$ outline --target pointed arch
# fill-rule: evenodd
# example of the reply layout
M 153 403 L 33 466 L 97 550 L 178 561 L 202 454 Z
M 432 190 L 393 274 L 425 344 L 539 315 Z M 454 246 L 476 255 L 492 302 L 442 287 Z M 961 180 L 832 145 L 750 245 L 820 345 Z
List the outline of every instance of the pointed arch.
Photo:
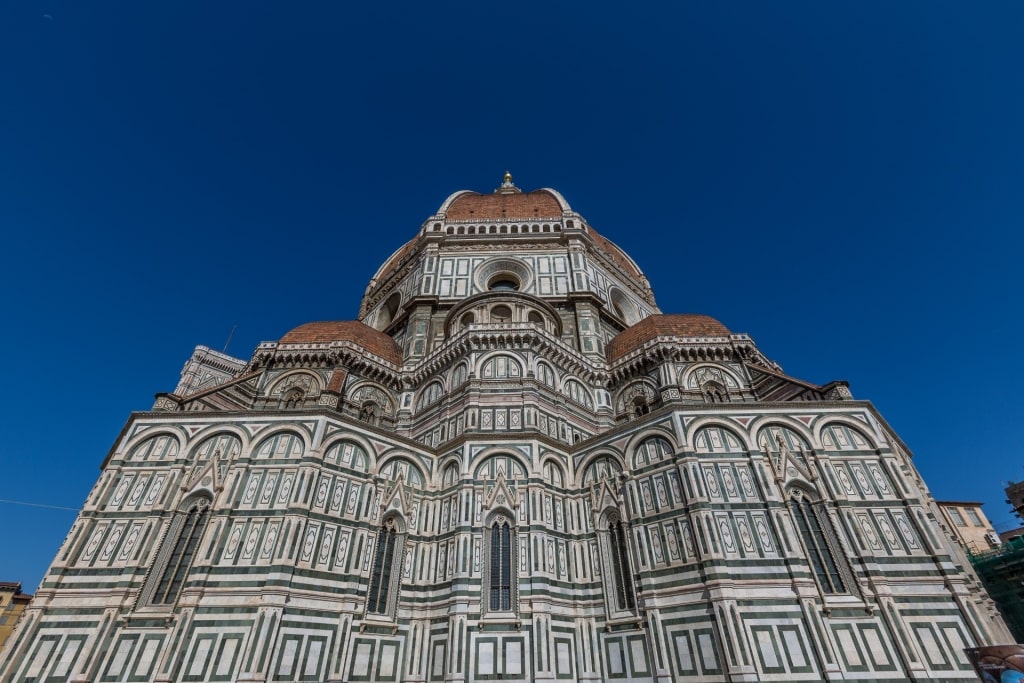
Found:
M 486 558 L 484 565 L 486 572 L 484 583 L 486 587 L 485 612 L 492 613 L 518 613 L 517 531 L 514 513 L 500 505 L 487 516 L 484 529 L 484 543 Z
M 387 616 L 392 615 L 394 611 L 404 558 L 404 549 L 407 526 L 403 516 L 397 512 L 392 511 L 385 515 L 378 530 L 366 599 L 366 613 Z
M 142 593 L 140 602 L 144 605 L 161 606 L 171 608 L 177 601 L 193 564 L 210 516 L 213 500 L 209 493 L 204 492 L 186 497 L 178 507 L 169 525 L 168 530 Z
M 851 592 L 853 584 L 852 575 L 845 557 L 841 555 L 841 549 L 831 522 L 821 500 L 812 500 L 812 496 L 805 486 L 790 485 L 787 489 L 787 505 L 805 551 L 811 569 L 820 590 L 825 594 L 842 594 Z
M 628 524 L 624 518 L 620 507 L 607 496 L 601 496 L 601 500 L 606 501 L 600 510 L 596 512 L 597 541 L 603 567 L 602 574 L 605 585 L 604 595 L 607 612 L 610 618 L 619 618 L 636 613 L 636 592 L 633 574 Z

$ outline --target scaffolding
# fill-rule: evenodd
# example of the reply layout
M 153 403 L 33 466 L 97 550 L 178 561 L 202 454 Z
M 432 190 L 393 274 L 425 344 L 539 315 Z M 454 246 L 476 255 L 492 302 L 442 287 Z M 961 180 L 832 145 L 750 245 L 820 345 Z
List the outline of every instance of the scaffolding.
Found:
M 1010 540 L 1000 547 L 982 552 L 969 554 L 971 563 L 1004 618 L 1007 625 L 1017 642 L 1024 642 L 1024 537 L 1018 537 Z

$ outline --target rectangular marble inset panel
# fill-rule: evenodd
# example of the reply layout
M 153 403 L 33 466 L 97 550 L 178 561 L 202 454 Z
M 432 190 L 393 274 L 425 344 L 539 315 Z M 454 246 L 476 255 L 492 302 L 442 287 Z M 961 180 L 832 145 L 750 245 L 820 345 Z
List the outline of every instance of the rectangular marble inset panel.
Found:
M 397 660 L 398 648 L 394 643 L 382 643 L 380 649 L 378 676 L 379 679 L 393 679 L 394 677 Z
M 628 637 L 631 667 L 634 674 L 644 674 L 648 673 L 650 669 L 643 637 Z
M 119 680 L 123 674 L 127 663 L 130 656 L 133 652 L 137 641 L 137 636 L 121 638 L 114 649 L 114 654 L 108 665 L 103 677 L 104 680 Z M 205 656 L 205 651 L 199 648 L 200 656 Z
M 353 677 L 366 677 L 370 669 L 370 663 L 373 653 L 374 645 L 373 641 L 357 641 L 351 672 Z
M 879 628 L 876 624 L 866 624 L 860 626 L 861 637 L 867 649 L 868 655 L 875 670 L 894 670 L 895 666 L 882 638 Z
M 518 639 L 507 639 L 503 642 L 504 648 L 504 669 L 503 674 L 511 676 L 518 676 L 522 674 L 523 670 L 523 642 Z
M 80 652 L 86 636 L 74 636 L 66 639 L 59 653 L 56 665 L 51 673 L 52 677 L 63 680 L 72 670 Z M 136 675 L 140 673 L 148 678 L 151 666 L 147 663 L 144 668 L 141 663 L 149 657 L 149 661 L 152 662 L 152 654 L 163 638 L 148 638 L 135 671 Z
M 623 675 L 626 671 L 623 659 L 623 650 L 621 640 L 612 640 L 606 641 L 606 653 L 609 672 L 613 675 Z
M 765 672 L 774 673 L 778 673 L 785 670 L 785 667 L 780 664 L 778 649 L 771 627 L 767 626 L 753 626 L 751 631 L 758 649 L 758 654 L 762 668 Z
M 799 627 L 792 625 L 783 625 L 778 628 L 791 671 L 797 673 L 807 672 L 811 670 L 812 666 L 808 658 L 808 654 L 805 648 L 805 643 L 809 641 L 800 631 Z
M 696 673 L 696 666 L 694 661 L 689 632 L 684 632 L 675 635 L 673 640 L 675 646 L 677 663 L 681 674 L 686 675 L 690 675 Z
M 927 658 L 929 665 L 933 668 L 943 670 L 951 668 L 949 662 L 943 652 L 935 633 L 930 625 L 924 624 L 918 624 L 914 626 L 914 631 L 918 641 Z
M 570 678 L 573 674 L 571 641 L 564 639 L 555 639 L 555 646 L 556 656 L 555 667 L 556 675 L 560 677 L 564 676 Z
M 490 675 L 494 673 L 495 665 L 494 658 L 495 640 L 486 640 L 484 641 L 478 641 L 477 645 L 476 660 L 476 670 L 478 675 Z
M 853 671 L 862 670 L 865 668 L 859 645 L 853 632 L 852 626 L 845 624 L 835 626 L 833 629 L 840 653 L 843 658 L 847 668 Z
M 238 636 L 229 636 L 222 639 L 218 652 L 214 670 L 214 680 L 227 680 L 231 678 L 237 656 L 239 652 L 242 638 Z
M 719 667 L 713 637 L 710 630 L 695 631 L 700 655 L 701 666 L 705 673 L 718 670 Z
M 193 646 L 188 662 L 187 674 L 185 680 L 199 681 L 205 678 L 206 670 L 216 637 L 212 635 L 203 635 L 197 637 L 195 644 Z
M 432 658 L 431 678 L 435 680 L 441 680 L 444 675 L 444 670 L 446 650 L 444 643 L 435 643 L 433 647 Z
M 939 624 L 937 626 L 946 644 L 948 652 L 952 653 L 953 657 L 960 668 L 968 669 L 970 666 L 964 654 L 964 648 L 968 646 L 963 637 L 963 633 L 957 625 L 953 624 Z

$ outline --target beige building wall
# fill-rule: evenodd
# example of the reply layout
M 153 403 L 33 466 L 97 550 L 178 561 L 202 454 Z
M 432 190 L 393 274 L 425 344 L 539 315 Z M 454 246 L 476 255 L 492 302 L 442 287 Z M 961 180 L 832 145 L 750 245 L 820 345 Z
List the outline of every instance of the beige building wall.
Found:
M 981 503 L 973 502 L 943 501 L 937 501 L 938 506 L 942 513 L 946 524 L 963 546 L 972 553 L 980 553 L 1002 544 L 991 523 L 983 512 Z
M 14 582 L 0 582 L 0 649 L 2 649 L 13 630 L 26 606 L 31 602 L 32 596 L 21 592 L 21 584 Z

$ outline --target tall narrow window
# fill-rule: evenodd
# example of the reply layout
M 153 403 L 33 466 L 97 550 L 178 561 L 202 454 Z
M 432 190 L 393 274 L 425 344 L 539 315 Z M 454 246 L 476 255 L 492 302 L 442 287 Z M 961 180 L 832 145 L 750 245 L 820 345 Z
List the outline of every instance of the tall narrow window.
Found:
M 616 516 L 609 519 L 609 548 L 612 561 L 616 604 L 618 610 L 634 611 L 635 607 L 635 597 L 629 561 L 627 540 L 624 523 Z
M 397 529 L 393 518 L 389 518 L 383 525 L 379 534 L 371 577 L 367 606 L 367 613 L 387 614 L 388 598 L 390 589 L 395 550 Z
M 509 522 L 503 515 L 498 517 L 491 527 L 490 550 L 490 594 L 489 607 L 491 611 L 512 611 L 512 544 L 515 538 Z
M 204 497 L 199 497 L 184 511 L 179 511 L 172 523 L 171 534 L 167 541 L 173 543 L 169 554 L 159 573 L 159 578 L 149 603 L 156 605 L 172 605 L 177 599 L 192 563 L 201 538 L 209 518 L 210 500 Z
M 792 498 L 789 503 L 791 511 L 804 544 L 815 576 L 824 593 L 834 594 L 848 592 L 842 572 L 829 544 L 817 510 L 811 502 L 801 496 Z

